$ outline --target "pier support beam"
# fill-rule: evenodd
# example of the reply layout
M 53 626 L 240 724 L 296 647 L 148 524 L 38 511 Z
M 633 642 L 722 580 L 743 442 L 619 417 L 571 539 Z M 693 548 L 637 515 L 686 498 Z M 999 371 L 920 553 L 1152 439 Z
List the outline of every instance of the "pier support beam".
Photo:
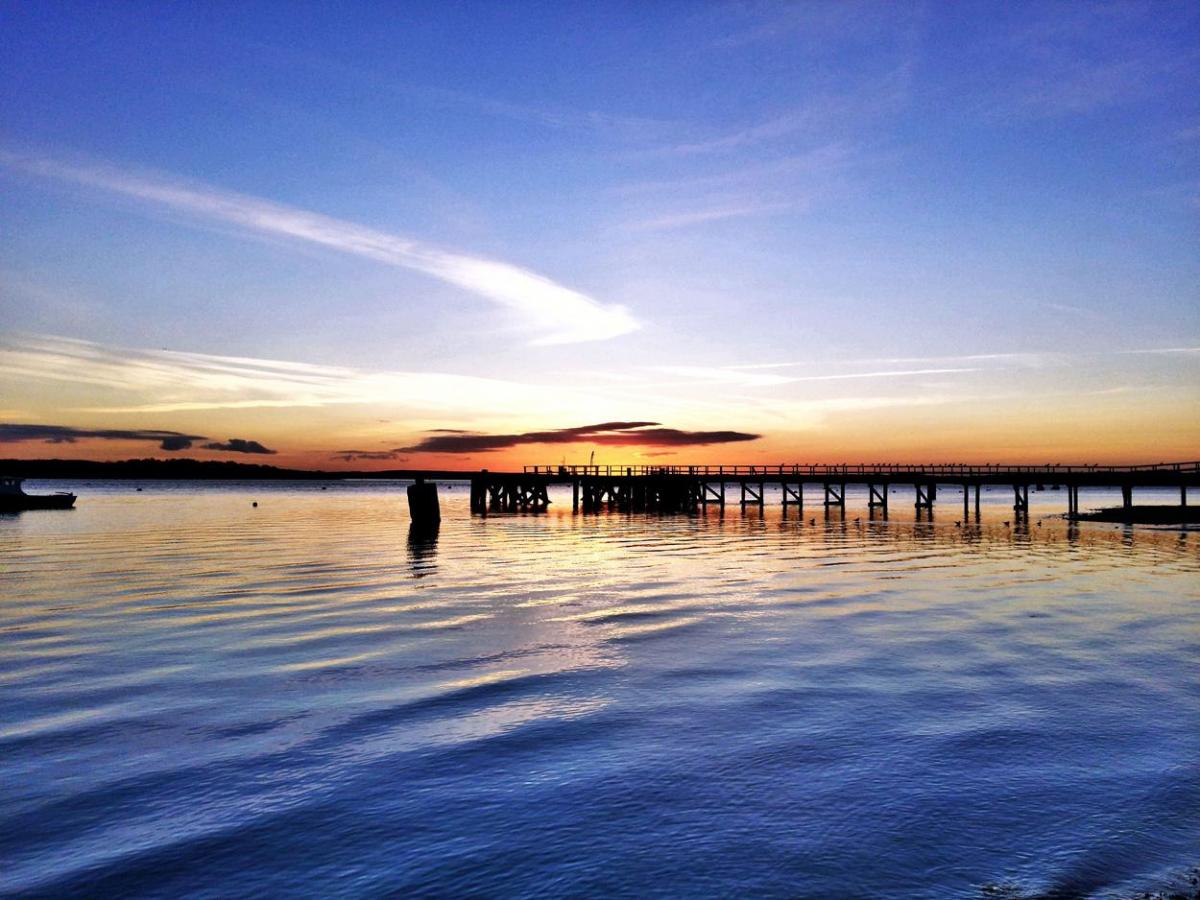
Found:
M 934 500 L 936 499 L 936 484 L 923 485 L 919 483 L 915 484 L 916 495 L 915 507 L 918 517 L 923 509 L 928 511 L 931 517 L 933 513 Z
M 759 482 L 756 494 L 754 486 L 744 481 L 740 482 L 741 496 L 740 505 L 744 509 L 748 503 L 763 506 L 764 484 Z
M 803 483 L 797 483 L 794 488 L 786 482 L 781 483 L 783 498 L 783 507 L 785 511 L 789 505 L 795 505 L 802 513 L 803 509 Z
M 843 512 L 845 508 L 845 484 L 837 485 L 826 483 L 824 485 L 824 506 L 827 513 L 831 506 L 835 506 L 840 507 Z
M 1122 491 L 1122 503 L 1125 510 L 1128 511 L 1132 508 L 1132 495 L 1133 489 L 1131 485 L 1123 485 L 1121 489 Z
M 873 484 L 868 484 L 869 494 L 869 515 L 872 517 L 877 509 L 881 510 L 884 519 L 888 518 L 888 485 L 884 484 L 880 486 Z
M 711 483 L 705 481 L 701 486 L 701 505 L 706 508 L 709 502 L 718 504 L 723 509 L 725 505 L 725 481 L 718 482 L 715 486 Z
M 1078 518 L 1079 514 L 1079 487 L 1074 485 L 1067 485 L 1068 497 L 1068 518 L 1074 520 Z
M 1029 485 L 1013 484 L 1014 498 L 1014 516 L 1018 519 L 1023 519 L 1028 517 L 1029 507 L 1028 495 L 1029 489 Z
M 977 484 L 974 487 L 974 517 L 976 522 L 979 522 L 981 518 L 981 504 L 980 497 L 981 485 Z

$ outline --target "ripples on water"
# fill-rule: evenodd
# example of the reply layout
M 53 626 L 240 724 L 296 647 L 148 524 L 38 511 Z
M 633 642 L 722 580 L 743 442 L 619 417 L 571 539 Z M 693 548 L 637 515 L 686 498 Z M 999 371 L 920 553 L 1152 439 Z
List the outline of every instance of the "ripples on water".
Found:
M 954 498 L 940 499 L 936 523 L 870 523 L 853 499 L 845 520 L 725 511 L 724 517 L 573 516 L 559 504 L 548 516 L 469 517 L 464 487 L 441 491 L 445 520 L 437 536 L 410 534 L 401 486 L 279 485 L 133 486 L 81 484 L 78 510 L 0 517 L 0 891 L 57 894 L 773 895 L 827 897 L 1122 896 L 1161 884 L 1200 859 L 1200 536 L 1093 526 L 1070 532 L 1043 507 L 1027 530 L 1009 528 L 1000 494 L 979 529 L 956 526 Z

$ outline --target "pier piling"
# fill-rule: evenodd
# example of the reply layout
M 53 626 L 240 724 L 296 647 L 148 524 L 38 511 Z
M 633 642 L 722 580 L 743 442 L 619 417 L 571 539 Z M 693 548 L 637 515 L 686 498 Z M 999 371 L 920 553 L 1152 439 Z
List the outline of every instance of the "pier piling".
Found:
M 418 478 L 414 484 L 408 486 L 407 491 L 410 515 L 414 525 L 430 525 L 440 522 L 440 510 L 436 484 L 431 482 L 425 482 L 423 478 Z

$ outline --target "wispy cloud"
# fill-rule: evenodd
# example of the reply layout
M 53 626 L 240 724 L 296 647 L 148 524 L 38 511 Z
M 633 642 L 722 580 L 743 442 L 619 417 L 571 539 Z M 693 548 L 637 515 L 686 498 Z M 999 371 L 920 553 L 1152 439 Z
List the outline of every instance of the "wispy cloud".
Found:
M 1046 308 L 1056 312 L 1079 317 L 1086 319 L 1102 319 L 1106 317 L 1103 314 L 1094 310 L 1072 304 L 1068 304 L 1056 302 L 1050 302 L 1045 304 Z
M 679 127 L 679 123 L 659 118 L 623 114 L 605 110 L 530 103 L 498 96 L 397 79 L 395 72 L 382 72 L 326 56 L 263 42 L 250 42 L 249 46 L 259 58 L 276 64 L 283 72 L 303 67 L 318 73 L 324 78 L 346 83 L 377 94 L 386 94 L 405 99 L 427 107 L 449 111 L 480 115 L 569 132 L 582 133 L 622 140 L 645 140 Z
M 679 366 L 656 366 L 655 371 L 670 375 L 722 384 L 749 387 L 771 387 L 791 383 L 795 378 L 782 375 L 766 374 L 750 371 L 737 367 Z
M 622 196 L 711 192 L 735 190 L 762 184 L 794 184 L 801 179 L 806 183 L 815 180 L 823 180 L 867 161 L 855 145 L 846 141 L 836 140 L 802 151 L 765 161 L 749 162 L 698 175 L 685 175 L 631 182 L 617 187 L 615 193 Z
M 720 49 L 738 50 L 751 45 L 785 40 L 792 44 L 799 43 L 808 54 L 834 53 L 851 43 L 861 43 L 877 48 L 889 41 L 903 40 L 918 23 L 923 5 L 899 3 L 882 4 L 865 0 L 847 0 L 837 3 L 730 3 L 713 7 L 710 16 L 722 34 L 713 44 Z
M 717 383 L 755 387 L 766 387 L 793 383 L 898 378 L 934 375 L 968 373 L 982 371 L 977 367 L 949 367 L 869 371 L 863 372 L 788 376 L 763 374 L 751 370 L 763 368 L 778 368 L 799 365 L 795 363 L 783 363 L 741 367 L 716 367 L 670 366 L 657 367 L 658 371 L 674 375 Z
M 503 262 L 442 249 L 416 240 L 244 194 L 223 191 L 216 188 L 133 173 L 102 165 L 79 165 L 45 157 L 29 157 L 0 150 L 0 163 L 36 176 L 83 185 L 206 220 L 226 223 L 251 232 L 306 242 L 405 269 L 414 270 L 466 290 L 521 315 L 541 334 L 533 344 L 554 344 L 608 339 L 637 329 L 640 325 L 624 307 L 606 304 L 527 269 Z
M 660 135 L 678 127 L 678 123 L 654 118 L 615 114 L 607 111 L 531 105 L 478 94 L 426 85 L 407 84 L 398 86 L 392 81 L 387 86 L 429 105 L 449 109 L 457 109 L 567 131 L 588 133 L 625 140 L 643 140 Z
M 812 359 L 804 360 L 730 365 L 724 368 L 744 371 L 753 370 L 810 367 L 814 364 L 852 366 L 905 365 L 946 365 L 957 366 L 965 363 L 973 365 L 960 371 L 976 371 L 979 364 L 990 364 L 1038 367 L 1065 362 L 1067 358 L 1064 354 L 1009 352 L 937 356 L 899 357 L 880 357 L 822 360 Z M 912 374 L 934 374 L 936 370 L 917 369 Z
M 991 102 L 993 114 L 1043 118 L 1079 115 L 1126 104 L 1143 103 L 1183 87 L 1194 75 L 1200 54 L 1188 41 L 1189 28 L 1180 26 L 1179 7 L 1168 16 L 1152 4 L 1050 4 L 1037 8 L 1035 16 L 1022 17 L 1023 27 L 995 40 L 981 56 L 1004 60 L 1004 71 L 997 71 Z
M 1139 349 L 1120 351 L 1122 354 L 1200 354 L 1200 346 L 1196 347 L 1171 347 L 1161 348 Z
M 105 387 L 126 401 L 121 405 L 91 405 L 81 409 L 96 413 L 156 413 L 213 409 L 308 408 L 342 405 L 372 405 L 441 412 L 511 409 L 515 398 L 549 407 L 567 407 L 566 398 L 554 389 L 496 379 L 448 374 L 393 371 L 366 371 L 345 367 L 163 350 L 111 347 L 91 342 L 54 336 L 12 336 L 0 339 L 0 369 L 6 377 Z
M 1017 86 L 1011 102 L 1015 109 L 1037 116 L 1055 116 L 1087 113 L 1099 108 L 1135 101 L 1152 93 L 1160 82 L 1176 69 L 1176 64 L 1167 60 L 1129 59 L 1102 63 L 1090 63 L 1079 61 L 1053 67 Z
M 820 199 L 845 189 L 854 174 L 873 162 L 874 158 L 844 141 L 836 141 L 765 162 L 744 163 L 718 171 L 633 182 L 617 187 L 613 192 L 625 204 L 628 221 L 622 230 L 638 232 L 675 229 L 731 219 L 770 215 L 807 210 Z
M 797 208 L 797 204 L 790 202 L 780 203 L 736 203 L 728 205 L 722 205 L 685 212 L 667 214 L 624 225 L 625 229 L 631 231 L 658 231 L 682 228 L 724 220 L 776 214 Z
M 847 89 L 812 94 L 803 101 L 773 115 L 702 140 L 675 143 L 658 148 L 654 153 L 660 155 L 698 155 L 728 153 L 787 138 L 829 139 L 831 135 L 854 133 L 886 116 L 899 111 L 908 101 L 912 66 L 906 62 L 874 78 L 865 79 Z

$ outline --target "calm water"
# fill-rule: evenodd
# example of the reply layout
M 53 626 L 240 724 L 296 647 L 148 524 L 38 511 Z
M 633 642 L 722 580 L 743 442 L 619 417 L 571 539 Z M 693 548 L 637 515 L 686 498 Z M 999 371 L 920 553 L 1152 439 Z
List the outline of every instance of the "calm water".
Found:
M 906 495 L 896 495 L 891 523 L 869 524 L 856 496 L 844 522 L 728 510 L 723 517 L 571 516 L 568 504 L 545 516 L 470 518 L 463 486 L 441 493 L 446 518 L 436 539 L 410 537 L 402 486 L 163 485 L 78 484 L 79 509 L 0 518 L 0 892 L 33 894 L 266 896 L 351 894 L 868 897 L 1123 896 L 1162 886 L 1200 862 L 1200 535 L 1092 526 L 1075 531 L 1044 517 L 1065 507 L 1065 496 L 1041 493 L 1028 531 L 1005 526 L 1007 495 L 993 494 L 981 529 L 956 527 L 956 496 L 944 492 L 934 524 L 905 521 Z

